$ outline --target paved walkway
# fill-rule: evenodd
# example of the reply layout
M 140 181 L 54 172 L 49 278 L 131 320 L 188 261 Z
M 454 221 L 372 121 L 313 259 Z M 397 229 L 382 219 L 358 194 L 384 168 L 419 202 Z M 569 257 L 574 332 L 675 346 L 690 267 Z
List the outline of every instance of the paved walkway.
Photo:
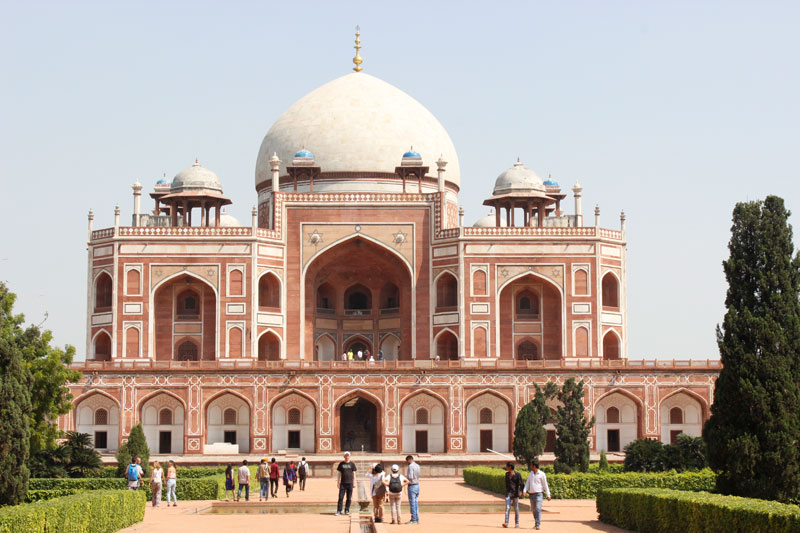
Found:
M 353 502 L 352 524 L 349 516 L 334 516 L 337 492 L 334 479 L 309 479 L 306 492 L 295 489 L 287 499 L 282 487 L 278 498 L 270 499 L 267 505 L 297 506 L 297 514 L 290 508 L 283 514 L 203 514 L 214 502 L 203 501 L 181 502 L 178 507 L 167 507 L 164 502 L 160 508 L 153 508 L 148 504 L 144 521 L 123 531 L 128 532 L 167 532 L 184 531 L 221 533 L 262 530 L 266 528 L 273 533 L 295 533 L 302 531 L 341 533 L 357 533 L 358 504 Z M 402 526 L 420 532 L 440 533 L 455 532 L 461 533 L 500 530 L 503 519 L 503 500 L 498 495 L 468 486 L 458 479 L 423 481 L 420 502 L 423 507 L 420 526 Z M 623 530 L 598 522 L 594 500 L 553 500 L 544 504 L 542 531 L 566 533 L 597 532 L 623 532 Z M 457 505 L 484 504 L 497 504 L 498 512 L 477 513 L 453 511 L 445 513 L 424 511 L 424 504 L 433 502 Z M 251 501 L 247 503 L 229 504 L 239 510 L 258 508 L 258 490 L 251 491 Z M 529 509 L 525 506 L 521 513 L 521 527 L 530 530 L 533 526 L 533 519 Z M 322 504 L 329 504 L 329 510 L 301 514 L 304 504 Z M 391 533 L 402 527 L 385 523 L 377 525 L 377 533 Z M 410 517 L 404 508 L 403 520 L 407 521 Z M 513 529 L 513 512 L 510 523 Z

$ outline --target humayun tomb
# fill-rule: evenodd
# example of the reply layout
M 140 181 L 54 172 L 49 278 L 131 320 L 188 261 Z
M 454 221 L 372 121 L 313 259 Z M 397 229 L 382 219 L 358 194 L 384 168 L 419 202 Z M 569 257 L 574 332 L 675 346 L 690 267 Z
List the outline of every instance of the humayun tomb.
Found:
M 698 436 L 709 412 L 719 361 L 628 360 L 625 214 L 616 229 L 602 227 L 599 208 L 583 217 L 581 184 L 564 189 L 551 178 L 544 179 L 517 159 L 495 179 L 469 183 L 486 189 L 487 216 L 467 226 L 457 200 L 461 186 L 459 160 L 452 140 L 433 114 L 403 91 L 362 71 L 358 54 L 355 71 L 317 88 L 293 104 L 276 120 L 263 139 L 255 165 L 256 206 L 244 225 L 227 213 L 221 178 L 196 161 L 170 179 L 159 179 L 149 192 L 152 209 L 141 209 L 142 184 L 134 182 L 131 225 L 122 224 L 118 206 L 113 227 L 94 229 L 89 213 L 86 337 L 86 361 L 74 364 L 84 377 L 71 387 L 76 408 L 60 419 L 60 428 L 89 433 L 100 452 L 114 453 L 135 425 L 141 422 L 152 453 L 190 456 L 287 453 L 330 454 L 347 449 L 386 453 L 461 454 L 510 450 L 516 414 L 532 397 L 535 385 L 575 377 L 586 381 L 585 411 L 597 419 L 590 438 L 592 450 L 618 451 L 640 436 L 671 442 L 681 432 Z M 548 450 L 553 446 L 556 431 L 549 425 Z

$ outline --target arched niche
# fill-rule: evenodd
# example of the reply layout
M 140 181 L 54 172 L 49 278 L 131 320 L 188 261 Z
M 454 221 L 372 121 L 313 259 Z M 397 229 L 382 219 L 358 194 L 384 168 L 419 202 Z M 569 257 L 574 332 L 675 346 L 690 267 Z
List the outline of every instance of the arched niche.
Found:
M 441 400 L 429 393 L 418 393 L 404 402 L 401 409 L 402 431 L 402 453 L 445 453 L 445 407 Z
M 466 413 L 467 439 L 467 453 L 478 453 L 490 450 L 507 454 L 510 448 L 509 434 L 510 430 L 510 411 L 508 403 L 503 400 L 496 395 L 489 392 L 485 392 L 470 399 L 467 405 Z M 486 416 L 487 412 L 491 414 L 491 419 Z
M 289 450 L 300 453 L 315 453 L 315 427 L 316 411 L 313 403 L 303 395 L 293 393 L 284 396 L 274 403 L 272 410 L 272 451 L 276 453 L 281 450 Z
M 184 423 L 185 413 L 183 405 L 176 397 L 166 393 L 159 393 L 147 399 L 141 406 L 141 423 L 149 449 L 154 454 L 182 454 L 184 450 Z M 162 414 L 165 410 L 171 412 L 171 424 L 162 424 Z
M 215 397 L 206 407 L 207 424 L 206 439 L 206 452 L 210 451 L 208 447 L 226 443 L 229 447 L 236 447 L 235 453 L 250 453 L 250 408 L 247 402 L 237 395 L 229 393 Z

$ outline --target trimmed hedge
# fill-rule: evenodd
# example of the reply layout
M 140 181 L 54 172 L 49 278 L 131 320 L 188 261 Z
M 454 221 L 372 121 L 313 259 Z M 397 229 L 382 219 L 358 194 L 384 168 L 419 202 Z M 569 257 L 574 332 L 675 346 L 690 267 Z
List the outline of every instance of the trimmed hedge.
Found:
M 601 489 L 597 497 L 597 509 L 601 521 L 626 529 L 656 533 L 680 531 L 686 533 L 728 533 L 734 531 L 746 531 L 750 533 L 795 533 L 800 531 L 800 507 L 776 502 L 701 492 L 690 492 L 662 489 Z
M 29 481 L 29 490 L 61 490 L 65 489 L 77 491 L 118 490 L 127 489 L 127 480 L 120 478 L 36 478 Z M 214 478 L 184 479 L 179 478 L 177 483 L 176 494 L 179 500 L 209 500 L 217 498 L 219 480 Z M 148 500 L 151 496 L 149 484 L 145 483 L 141 492 L 146 493 Z M 162 489 L 162 500 L 166 500 L 166 485 Z
M 634 473 L 591 473 L 549 474 L 547 478 L 552 497 L 556 499 L 594 499 L 597 495 L 598 490 L 606 488 L 664 488 L 686 490 L 714 490 L 716 475 L 710 470 L 703 470 L 698 472 Z M 465 468 L 463 474 L 464 479 L 467 484 L 501 494 L 505 493 L 505 470 L 494 467 L 479 466 Z M 523 480 L 527 480 L 528 471 L 520 470 Z
M 72 495 L 81 492 L 79 489 L 72 488 L 66 489 L 38 490 L 28 490 L 25 500 L 25 503 L 31 503 L 41 501 Z
M 204 467 L 200 466 L 196 467 L 185 467 L 177 466 L 178 479 L 192 479 L 210 477 L 220 474 L 224 474 L 225 466 Z M 99 473 L 94 477 L 98 478 L 118 478 L 125 477 L 119 475 L 116 466 L 108 466 L 102 468 Z M 167 467 L 165 462 L 162 466 L 165 472 Z
M 127 491 L 95 491 L 72 495 L 34 503 L 0 508 L 0 533 L 41 533 L 59 531 L 89 533 L 111 533 L 141 521 L 144 516 L 146 500 L 143 492 Z

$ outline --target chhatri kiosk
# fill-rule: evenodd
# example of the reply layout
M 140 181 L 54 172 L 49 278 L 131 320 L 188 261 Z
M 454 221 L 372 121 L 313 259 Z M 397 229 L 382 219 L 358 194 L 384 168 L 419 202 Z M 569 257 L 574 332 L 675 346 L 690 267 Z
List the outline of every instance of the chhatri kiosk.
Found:
M 698 435 L 707 416 L 719 363 L 706 361 L 631 361 L 627 354 L 626 249 L 624 213 L 617 228 L 603 228 L 597 207 L 588 221 L 582 214 L 582 187 L 577 183 L 568 190 L 516 160 L 497 177 L 462 185 L 458 156 L 449 135 L 432 113 L 403 91 L 362 71 L 358 39 L 355 70 L 304 95 L 278 118 L 264 138 L 254 166 L 257 203 L 250 220 L 240 223 L 222 209 L 232 201 L 223 194 L 222 179 L 197 161 L 170 180 L 161 178 L 152 186 L 150 211 L 141 207 L 142 184 L 134 183 L 131 223 L 124 226 L 117 206 L 114 227 L 94 229 L 89 212 L 86 361 L 75 365 L 84 375 L 72 388 L 76 408 L 59 421 L 62 428 L 89 433 L 100 450 L 114 453 L 135 424 L 142 424 L 152 453 L 180 455 L 303 453 L 332 454 L 347 449 L 386 453 L 459 454 L 509 450 L 517 412 L 534 394 L 534 385 L 574 377 L 586 381 L 586 414 L 598 418 L 590 439 L 593 450 L 617 451 L 639 436 L 670 442 L 681 432 Z M 461 186 L 485 187 L 490 214 L 466 226 L 458 202 Z M 365 360 L 341 360 L 347 351 L 365 354 Z M 549 425 L 549 447 L 554 443 L 555 430 Z

